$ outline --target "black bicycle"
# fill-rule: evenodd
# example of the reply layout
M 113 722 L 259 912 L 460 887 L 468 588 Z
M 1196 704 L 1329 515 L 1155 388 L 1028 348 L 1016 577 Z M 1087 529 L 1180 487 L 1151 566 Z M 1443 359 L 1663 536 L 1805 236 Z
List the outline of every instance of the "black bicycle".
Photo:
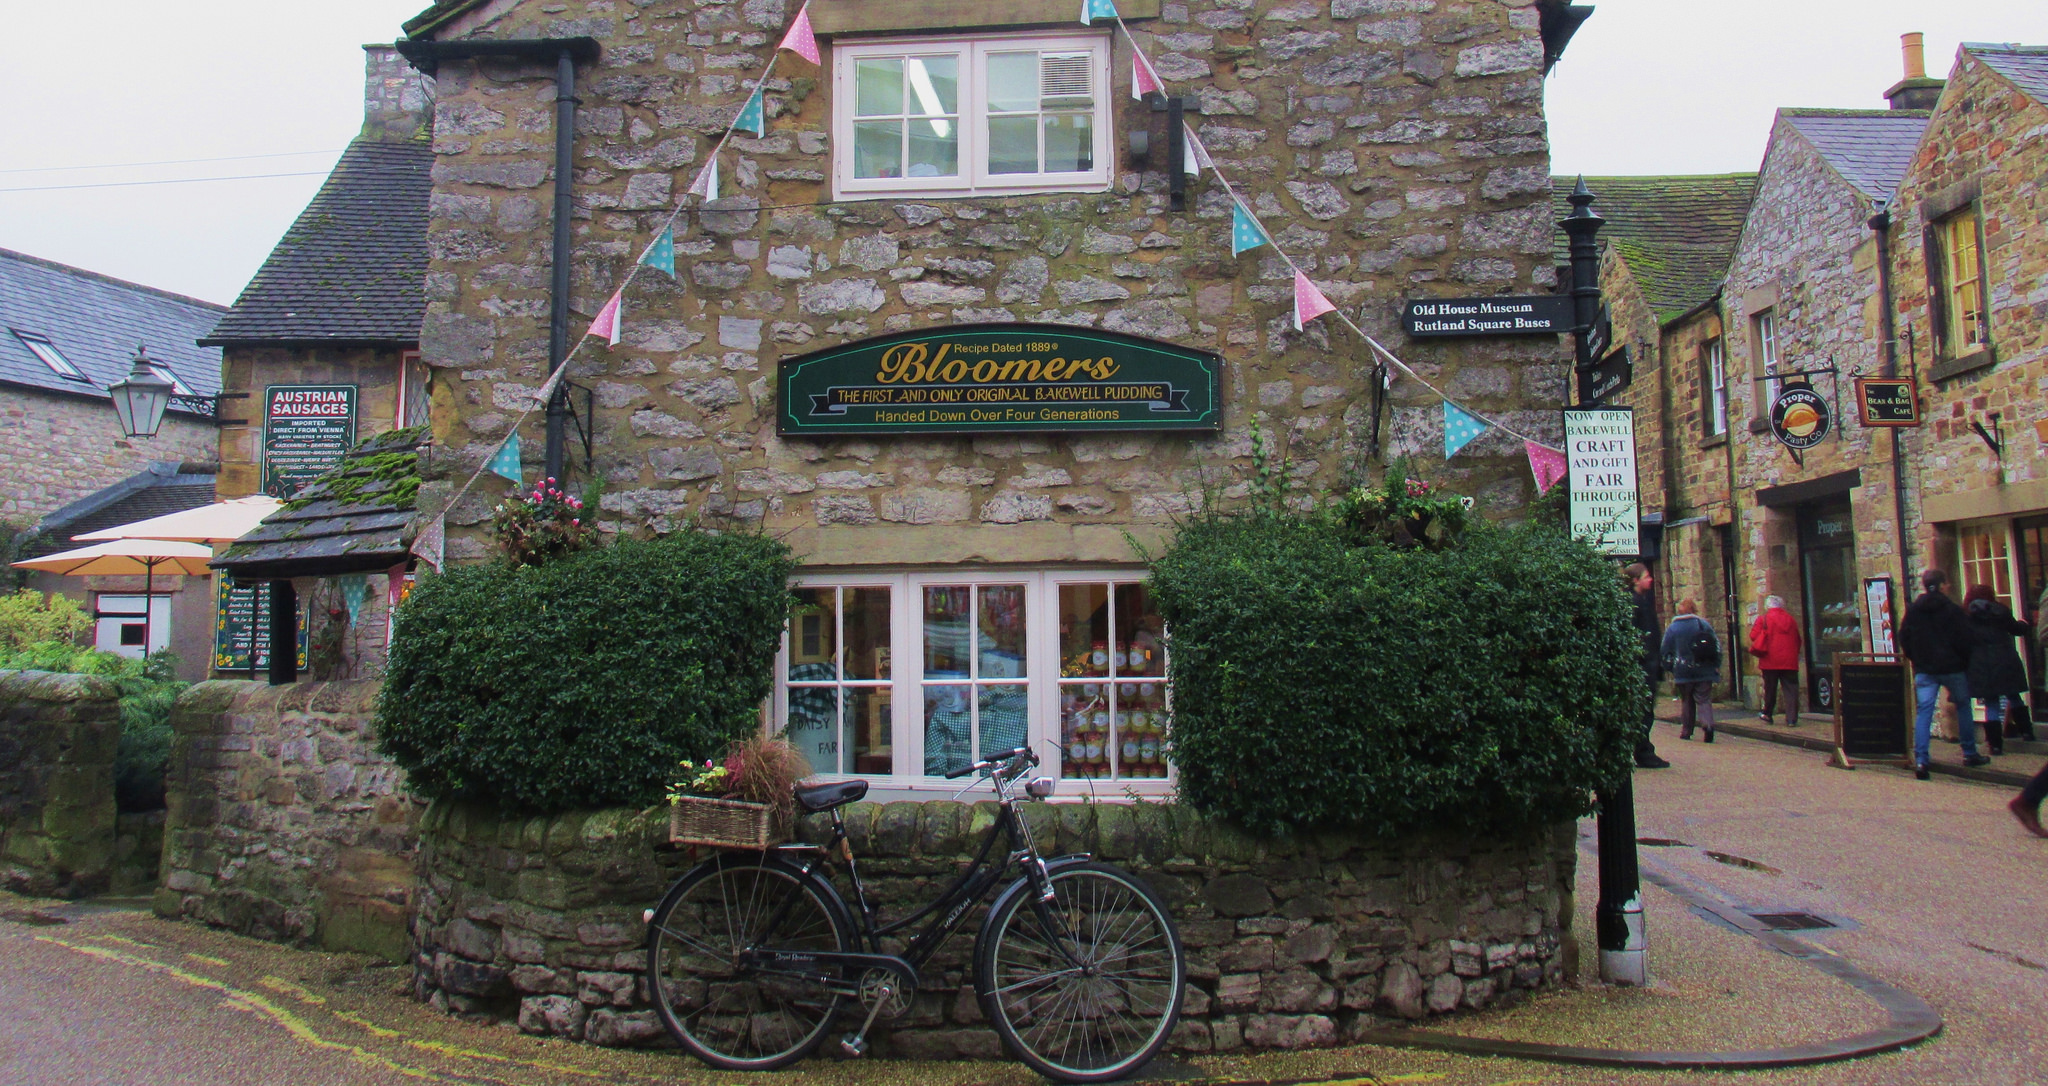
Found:
M 975 939 L 973 982 L 983 1011 L 1012 1054 L 1042 1074 L 1064 1082 L 1101 1082 L 1123 1077 L 1143 1066 L 1167 1043 L 1177 1020 L 1186 975 L 1180 938 L 1161 899 L 1135 875 L 1081 854 L 1042 859 L 1018 810 L 1015 783 L 1039 761 L 1027 748 L 1019 748 L 947 775 L 981 774 L 994 787 L 1000 814 L 971 864 L 935 901 L 893 924 L 876 922 L 838 809 L 866 795 L 868 782 L 852 779 L 796 788 L 796 803 L 808 813 L 831 812 L 833 836 L 826 845 L 791 844 L 762 852 L 727 852 L 694 867 L 677 880 L 648 917 L 648 979 L 657 1014 L 680 1046 L 720 1070 L 757 1071 L 785 1066 L 813 1051 L 843 1006 L 857 1001 L 866 1015 L 840 1042 L 847 1055 L 864 1055 L 874 1021 L 907 1011 L 920 983 L 919 969 L 976 905 L 1000 887 Z M 843 859 L 859 910 L 851 909 L 824 872 L 834 854 Z M 883 953 L 881 940 L 929 919 L 900 955 Z M 1042 799 L 1053 790 L 1050 777 L 1025 781 L 1023 794 Z

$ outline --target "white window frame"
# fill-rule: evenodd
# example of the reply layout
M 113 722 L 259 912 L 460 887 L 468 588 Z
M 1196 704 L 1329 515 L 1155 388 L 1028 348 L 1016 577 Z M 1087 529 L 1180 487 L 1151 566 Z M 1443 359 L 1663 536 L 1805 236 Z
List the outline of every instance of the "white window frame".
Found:
M 65 356 L 49 337 L 16 329 L 8 330 L 35 356 L 59 376 L 88 384 L 94 382 Z
M 1712 437 L 1724 434 L 1728 431 L 1728 387 L 1723 340 L 1717 337 L 1707 341 L 1705 376 L 1708 385 L 1706 427 L 1706 436 Z
M 1066 32 L 1033 32 L 996 36 L 867 39 L 833 46 L 833 88 L 834 194 L 839 198 L 880 194 L 938 198 L 1048 192 L 1092 192 L 1108 190 L 1113 174 L 1114 85 L 1111 72 L 1111 38 L 1107 31 L 1078 34 Z M 988 54 L 1025 49 L 1045 51 L 1089 51 L 1096 86 L 1094 108 L 1094 168 L 1088 171 L 1026 174 L 988 174 L 985 60 Z M 959 63 L 960 173 L 953 177 L 854 178 L 855 61 L 863 56 L 956 55 Z
M 1024 678 L 1030 714 L 1025 735 L 1043 763 L 1036 772 L 1056 779 L 1054 799 L 1111 801 L 1171 797 L 1178 779 L 1171 764 L 1164 778 L 1065 778 L 1060 755 L 1061 723 L 1058 627 L 1058 591 L 1064 585 L 1143 583 L 1147 573 L 1141 568 L 1023 569 L 988 567 L 984 568 L 883 572 L 808 572 L 793 579 L 792 588 L 891 588 L 890 637 L 892 672 L 884 687 L 891 691 L 891 773 L 883 774 L 820 772 L 821 779 L 863 778 L 871 782 L 871 796 L 882 798 L 943 798 L 958 791 L 962 782 L 924 775 L 922 595 L 926 587 L 1020 584 L 1025 587 L 1027 641 Z M 775 686 L 767 707 L 766 730 L 772 734 L 787 727 L 789 708 L 790 629 L 785 626 L 775 664 Z M 1172 693 L 1162 670 L 1161 681 L 1170 707 Z

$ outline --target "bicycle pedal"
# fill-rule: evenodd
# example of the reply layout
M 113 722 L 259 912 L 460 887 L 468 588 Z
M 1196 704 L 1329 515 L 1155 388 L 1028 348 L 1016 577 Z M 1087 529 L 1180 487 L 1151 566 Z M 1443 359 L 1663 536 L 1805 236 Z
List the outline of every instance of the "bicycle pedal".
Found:
M 850 1058 L 860 1058 L 866 1055 L 868 1043 L 864 1036 L 857 1034 L 849 1034 L 842 1038 L 840 1045 L 841 1053 Z

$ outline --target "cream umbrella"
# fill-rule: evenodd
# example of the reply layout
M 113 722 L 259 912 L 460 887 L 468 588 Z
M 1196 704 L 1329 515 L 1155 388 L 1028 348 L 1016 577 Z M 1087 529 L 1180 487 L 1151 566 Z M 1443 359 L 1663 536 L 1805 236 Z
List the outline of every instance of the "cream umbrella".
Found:
M 12 563 L 13 567 L 72 576 L 103 575 L 107 576 L 143 574 L 145 578 L 145 604 L 144 657 L 148 656 L 151 633 L 152 609 L 150 602 L 154 573 L 159 570 L 184 576 L 203 576 L 210 572 L 211 548 L 200 544 L 152 539 L 125 539 L 98 543 L 85 547 Z
M 149 539 L 179 541 L 191 543 L 230 543 L 253 529 L 266 517 L 277 510 L 282 503 L 274 498 L 259 495 L 218 502 L 85 534 L 74 536 L 73 540 L 86 542 L 127 539 Z

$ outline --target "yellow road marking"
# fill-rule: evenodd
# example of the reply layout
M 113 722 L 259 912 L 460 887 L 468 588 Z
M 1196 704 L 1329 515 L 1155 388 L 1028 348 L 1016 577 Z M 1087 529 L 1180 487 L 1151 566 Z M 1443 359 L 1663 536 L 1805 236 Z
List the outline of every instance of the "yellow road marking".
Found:
M 186 951 L 185 957 L 206 964 L 224 968 L 232 965 L 228 960 L 216 957 Z
M 293 997 L 304 1003 L 312 1005 L 325 1005 L 326 999 L 295 983 L 273 976 L 267 975 L 260 978 L 258 982 L 261 986 Z

